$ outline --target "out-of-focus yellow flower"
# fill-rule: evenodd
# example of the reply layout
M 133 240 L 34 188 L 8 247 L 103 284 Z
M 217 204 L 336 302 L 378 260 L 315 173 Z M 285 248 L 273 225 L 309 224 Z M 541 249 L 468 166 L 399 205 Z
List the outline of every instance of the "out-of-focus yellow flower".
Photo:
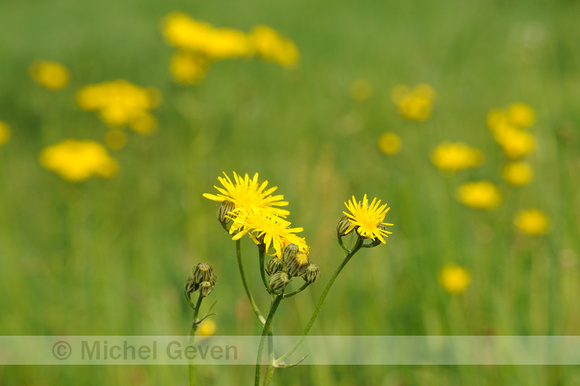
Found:
M 390 132 L 386 132 L 381 134 L 378 140 L 378 145 L 381 152 L 386 155 L 393 155 L 398 153 L 402 147 L 402 143 L 400 137 L 394 133 Z
M 357 101 L 363 101 L 369 99 L 371 96 L 373 91 L 372 86 L 369 81 L 363 79 L 359 79 L 354 81 L 351 85 L 350 90 L 350 94 L 352 98 Z
M 67 139 L 57 144 L 48 147 L 42 150 L 39 157 L 41 165 L 47 169 L 57 173 L 64 179 L 73 182 L 79 182 L 94 176 L 109 178 L 115 175 L 118 171 L 118 164 L 116 160 L 111 157 L 105 147 L 96 141 Z
M 513 186 L 521 186 L 525 185 L 529 183 L 533 177 L 533 170 L 529 164 L 525 162 L 511 162 L 506 165 L 503 170 L 502 175 L 504 180 L 509 184 Z
M 454 295 L 462 294 L 469 285 L 471 281 L 471 276 L 470 272 L 466 269 L 457 265 L 453 264 L 449 264 L 444 267 L 441 271 L 439 275 L 439 281 L 441 285 L 449 294 Z
M 548 217 L 544 213 L 539 210 L 535 209 L 527 209 L 529 210 L 524 210 L 518 213 L 514 219 L 514 223 L 517 228 L 521 231 L 525 233 L 533 236 L 537 236 L 545 234 L 548 232 L 548 228 L 549 222 Z
M 476 209 L 482 209 L 489 210 L 497 207 L 501 202 L 501 194 L 499 190 L 495 185 L 488 181 L 479 181 L 475 182 L 467 183 L 459 187 L 456 194 L 458 201 L 469 207 Z
M 217 330 L 217 326 L 215 322 L 211 319 L 204 319 L 199 326 L 196 332 L 198 336 L 205 337 L 213 336 Z
M 261 56 L 264 60 L 275 62 L 283 66 L 288 67 L 295 65 L 299 58 L 299 53 L 295 44 L 290 40 L 283 37 L 276 31 L 268 26 L 261 25 L 254 27 L 249 37 L 255 49 L 257 55 Z
M 535 113 L 533 109 L 529 106 L 525 104 L 521 103 L 514 103 L 509 106 L 507 112 L 507 116 L 510 123 L 519 128 L 524 129 L 529 127 L 533 125 L 535 121 Z
M 0 145 L 1 145 L 5 143 L 9 140 L 11 135 L 10 131 L 10 127 L 5 123 L 1 121 L 0 122 Z
M 127 140 L 127 136 L 123 130 L 117 129 L 110 129 L 107 133 L 105 137 L 105 142 L 110 149 L 115 150 L 119 150 L 125 147 Z
M 179 51 L 173 55 L 170 65 L 170 71 L 175 81 L 182 84 L 196 84 L 200 82 L 205 78 L 210 65 L 209 61 L 205 56 L 186 51 Z
M 34 81 L 50 90 L 58 90 L 63 88 L 69 83 L 69 71 L 61 63 L 50 61 L 43 61 L 39 60 L 32 63 L 29 68 L 29 73 Z
M 484 162 L 484 154 L 479 150 L 468 146 L 467 144 L 459 142 L 455 143 L 447 142 L 443 142 L 431 153 L 431 160 L 434 165 L 441 170 L 451 172 L 479 166 Z
M 501 125 L 505 125 L 508 124 L 508 118 L 505 112 L 501 110 L 497 109 L 493 109 L 488 113 L 487 118 L 487 125 L 490 130 L 495 130 L 495 128 Z
M 436 96 L 435 92 L 428 84 L 418 84 L 415 88 L 411 89 L 403 85 L 398 85 L 393 88 L 391 92 L 391 97 L 394 103 L 398 106 L 399 112 L 404 118 L 411 120 L 424 121 L 430 116 Z
M 505 155 L 510 158 L 519 158 L 529 154 L 535 150 L 535 138 L 528 132 L 513 127 L 509 125 L 498 124 L 493 131 L 494 138 L 503 150 Z
M 86 86 L 77 93 L 77 101 L 80 107 L 84 110 L 97 112 L 101 120 L 111 128 L 116 128 L 124 126 L 128 126 L 132 129 L 140 133 L 150 133 L 155 130 L 156 124 L 154 119 L 147 111 L 156 107 L 160 102 L 160 92 L 152 88 L 143 88 L 123 80 L 114 80 L 116 81 L 104 82 L 99 84 Z
M 198 21 L 183 13 L 176 12 L 168 15 L 164 20 L 163 27 L 163 33 L 168 44 L 184 50 L 192 51 L 196 53 L 206 55 L 209 59 L 216 60 L 240 57 L 247 57 L 254 54 L 254 47 L 248 36 L 242 32 L 234 29 L 226 28 L 216 28 L 207 23 Z

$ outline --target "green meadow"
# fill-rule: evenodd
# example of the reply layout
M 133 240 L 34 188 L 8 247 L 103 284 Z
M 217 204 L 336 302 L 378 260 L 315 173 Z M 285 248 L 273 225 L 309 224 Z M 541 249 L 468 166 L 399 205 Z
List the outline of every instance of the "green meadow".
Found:
M 275 321 L 274 334 L 300 336 L 326 283 L 344 255 L 336 240 L 336 225 L 349 198 L 376 197 L 391 208 L 384 221 L 394 224 L 385 245 L 360 251 L 338 277 L 309 335 L 580 335 L 580 327 L 580 53 L 580 3 L 571 0 L 309 1 L 237 1 L 71 0 L 0 1 L 0 120 L 10 126 L 11 137 L 0 149 L 0 335 L 188 335 L 192 313 L 183 296 L 184 284 L 197 262 L 210 262 L 219 280 L 204 306 L 215 304 L 216 335 L 260 335 L 261 331 L 244 292 L 237 267 L 235 244 L 216 220 L 217 203 L 203 198 L 202 193 L 214 193 L 221 173 L 258 174 L 287 199 L 292 226 L 302 227 L 312 261 L 320 267 L 322 277 L 302 293 L 283 302 Z M 117 176 L 73 183 L 42 167 L 38 159 L 42 149 L 69 138 L 103 142 L 109 128 L 93 113 L 79 109 L 75 97 L 83 86 L 119 79 L 161 91 L 162 103 L 151 111 L 160 125 L 152 136 L 129 131 L 125 148 L 108 151 L 120 166 Z M 160 21 L 175 10 L 215 25 L 249 32 L 255 25 L 266 24 L 297 45 L 300 55 L 299 65 L 289 69 L 257 58 L 228 59 L 214 63 L 202 83 L 190 86 L 173 83 L 168 66 L 175 49 L 165 44 Z M 458 385 L 519 384 L 580 385 L 579 366 L 304 366 L 275 371 L 274 385 Z M 86 366 L 0 366 L 0 385 L 106 384 L 187 385 L 187 366 Z M 536 140 L 535 151 L 525 157 L 535 176 L 527 186 L 512 187 L 501 178 L 506 159 L 486 124 L 489 111 L 522 102 L 534 109 L 536 119 L 529 131 Z M 398 84 L 413 85 L 427 83 L 437 92 L 431 115 L 423 122 L 404 120 L 391 99 L 391 89 Z M 446 174 L 431 163 L 430 154 L 443 141 L 463 142 L 482 151 L 486 161 L 478 167 Z M 501 191 L 501 204 L 492 210 L 471 209 L 456 200 L 456 189 L 466 182 L 489 180 Z M 197 366 L 196 385 L 253 384 L 254 366 Z M 70 70 L 70 83 L 60 91 L 47 90 L 32 80 L 27 69 L 34 60 L 55 60 Z M 271 301 L 260 283 L 256 247 L 247 236 L 241 242 L 248 281 L 263 312 Z M 546 235 L 527 235 L 514 227 L 514 215 L 529 207 L 541 210 L 550 219 Z M 467 289 L 456 295 L 448 294 L 439 282 L 439 273 L 448 263 L 464 267 L 472 277 Z M 383 132 L 397 133 L 403 143 L 400 153 L 383 155 L 376 141 Z M 351 83 L 362 78 L 372 85 L 372 96 L 360 102 L 351 97 Z

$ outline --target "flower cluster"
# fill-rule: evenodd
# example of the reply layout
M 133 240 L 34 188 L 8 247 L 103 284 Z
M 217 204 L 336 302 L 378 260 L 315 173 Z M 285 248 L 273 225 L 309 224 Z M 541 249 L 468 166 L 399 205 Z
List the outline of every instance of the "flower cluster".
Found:
M 453 143 L 449 142 L 443 142 L 431 153 L 431 160 L 433 164 L 441 170 L 449 172 L 453 172 L 469 168 L 478 167 L 483 163 L 484 159 L 483 153 L 479 150 L 468 146 L 467 144 L 460 142 Z
M 213 186 L 219 191 L 217 195 L 206 193 L 202 195 L 206 198 L 223 203 L 218 210 L 218 220 L 225 226 L 230 223 L 229 233 L 233 235 L 233 240 L 238 240 L 247 234 L 267 252 L 272 248 L 274 256 L 281 258 L 283 250 L 287 245 L 293 244 L 297 245 L 302 253 L 308 254 L 308 247 L 304 239 L 295 234 L 302 231 L 302 228 L 290 228 L 291 223 L 285 219 L 290 212 L 279 207 L 289 205 L 284 199 L 283 195 L 271 195 L 278 187 L 267 188 L 268 182 L 258 183 L 258 172 L 251 179 L 247 174 L 243 177 L 234 172 L 234 181 L 225 172 L 223 177 L 217 177 L 223 187 Z
M 212 291 L 217 281 L 217 277 L 214 273 L 212 268 L 209 264 L 204 262 L 196 265 L 192 271 L 192 275 L 188 277 L 185 286 L 185 292 L 189 299 L 191 297 L 192 293 L 198 291 L 201 297 L 207 297 Z
M 10 127 L 5 123 L 1 121 L 0 122 L 0 145 L 2 145 L 7 142 L 10 138 Z
M 393 88 L 391 92 L 391 100 L 397 105 L 400 115 L 405 119 L 417 121 L 425 121 L 431 114 L 433 104 L 436 98 L 436 93 L 428 84 L 420 84 L 411 89 L 405 85 L 398 85 Z
M 149 134 L 155 131 L 157 124 L 155 117 L 148 112 L 159 105 L 161 98 L 159 91 L 153 88 L 145 88 L 132 84 L 125 80 L 120 80 L 110 81 L 86 86 L 77 93 L 77 101 L 79 105 L 83 110 L 96 112 L 101 120 L 111 128 L 118 128 L 127 126 L 136 132 L 142 134 Z
M 50 90 L 58 90 L 66 87 L 69 81 L 69 70 L 61 64 L 57 62 L 51 61 L 37 60 L 32 63 L 29 68 L 29 74 L 34 81 L 46 88 Z
M 86 140 L 79 140 L 69 139 L 48 147 L 42 150 L 39 157 L 41 165 L 47 169 L 57 173 L 64 179 L 73 182 L 80 182 L 94 176 L 109 178 L 115 175 L 118 171 L 118 162 L 109 155 L 106 148 L 98 142 Z
M 262 25 L 255 27 L 250 34 L 231 28 L 217 28 L 208 23 L 196 20 L 184 13 L 176 12 L 166 16 L 163 22 L 163 34 L 167 43 L 178 49 L 171 59 L 170 71 L 175 81 L 184 84 L 196 84 L 204 79 L 212 62 L 227 59 L 259 56 L 268 61 L 276 62 L 285 67 L 290 67 L 298 61 L 298 49 L 292 41 L 283 37 L 270 27 Z
M 535 112 L 528 106 L 521 103 L 516 103 L 511 105 L 504 111 L 496 109 L 492 110 L 488 115 L 487 122 L 488 127 L 492 132 L 494 138 L 502 149 L 506 157 L 513 159 L 520 158 L 531 153 L 536 148 L 535 140 L 532 134 L 525 130 L 535 123 Z

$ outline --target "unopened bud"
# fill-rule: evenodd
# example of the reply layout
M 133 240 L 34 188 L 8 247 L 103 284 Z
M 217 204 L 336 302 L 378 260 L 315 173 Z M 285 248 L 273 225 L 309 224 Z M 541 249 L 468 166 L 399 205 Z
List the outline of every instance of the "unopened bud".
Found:
M 231 218 L 227 215 L 236 208 L 234 203 L 230 201 L 224 200 L 217 210 L 217 217 L 219 222 L 225 227 L 231 220 Z
M 299 247 L 295 244 L 289 244 L 284 248 L 282 257 L 283 261 L 287 263 L 292 260 L 299 250 Z
M 309 261 L 308 254 L 304 252 L 300 251 L 287 263 L 288 269 L 288 273 L 291 277 L 296 276 L 300 276 L 304 274 L 310 262 Z
M 305 273 L 301 276 L 307 283 L 314 283 L 320 276 L 320 271 L 319 267 L 315 264 L 312 263 L 308 265 L 308 266 Z
M 202 297 L 207 297 L 211 293 L 213 289 L 213 285 L 212 283 L 208 281 L 204 281 L 199 284 L 199 289 L 201 298 Z
M 336 229 L 337 235 L 338 237 L 342 237 L 349 233 L 353 230 L 352 229 L 348 230 L 352 225 L 350 219 L 347 215 L 343 215 L 339 221 L 338 221 Z
M 201 282 L 210 281 L 211 283 L 213 277 L 215 276 L 211 267 L 208 263 L 203 262 L 198 264 L 197 265 L 193 270 L 193 278 L 196 284 L 200 284 Z
M 198 289 L 199 284 L 196 284 L 192 276 L 189 276 L 185 284 L 185 291 L 188 296 L 189 296 Z
M 274 257 L 268 262 L 266 266 L 266 270 L 267 274 L 271 276 L 272 275 L 277 272 L 282 271 L 285 269 L 285 265 L 282 261 L 282 260 L 276 257 Z
M 270 287 L 273 292 L 279 292 L 283 290 L 290 281 L 288 274 L 282 271 L 280 271 L 273 274 L 270 279 Z

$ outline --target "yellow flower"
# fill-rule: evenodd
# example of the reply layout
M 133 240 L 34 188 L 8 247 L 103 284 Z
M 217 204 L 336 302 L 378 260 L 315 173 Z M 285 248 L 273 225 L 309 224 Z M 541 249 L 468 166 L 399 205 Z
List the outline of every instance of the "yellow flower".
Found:
M 494 130 L 500 125 L 508 124 L 508 118 L 505 112 L 501 110 L 497 109 L 494 109 L 490 111 L 490 112 L 487 116 L 487 125 L 490 130 Z
M 197 84 L 203 80 L 206 76 L 210 63 L 208 59 L 205 56 L 186 51 L 179 51 L 173 55 L 170 65 L 170 71 L 175 81 L 182 84 Z
M 5 143 L 9 140 L 11 135 L 10 131 L 10 127 L 5 123 L 1 121 L 0 122 L 0 145 L 1 145 Z
M 217 325 L 216 324 L 213 320 L 209 319 L 204 319 L 199 326 L 196 332 L 198 336 L 202 337 L 206 337 L 213 336 L 215 333 L 217 329 Z
M 343 212 L 349 219 L 350 225 L 343 234 L 349 234 L 354 228 L 360 236 L 372 239 L 373 241 L 377 239 L 382 243 L 386 243 L 385 239 L 391 232 L 386 230 L 384 226 L 394 226 L 390 223 L 383 223 L 386 214 L 390 209 L 386 204 L 379 206 L 382 200 L 373 199 L 369 206 L 369 204 L 366 193 L 361 201 L 357 201 L 354 195 L 345 205 L 349 212 Z
M 529 164 L 525 162 L 511 162 L 506 165 L 503 170 L 502 175 L 504 180 L 509 184 L 513 186 L 521 186 L 525 185 L 529 183 L 533 177 L 533 170 Z
M 494 137 L 496 141 L 502 148 L 505 155 L 509 158 L 520 158 L 534 151 L 535 147 L 535 140 L 532 134 L 526 131 L 520 130 L 508 125 L 497 125 L 494 131 Z
M 298 50 L 295 44 L 290 40 L 283 37 L 276 31 L 268 26 L 260 25 L 253 28 L 249 38 L 255 48 L 256 53 L 264 59 L 268 61 L 276 62 L 283 66 L 288 67 L 292 66 L 297 63 L 299 56 Z
M 29 73 L 34 81 L 50 90 L 58 90 L 63 88 L 69 83 L 69 73 L 66 67 L 57 62 L 49 61 L 43 61 L 39 60 L 32 63 L 29 68 Z
M 521 103 L 514 103 L 509 106 L 507 112 L 507 117 L 511 124 L 519 128 L 524 129 L 529 127 L 533 125 L 535 121 L 535 114 L 533 109 L 529 106 L 525 104 Z
M 451 172 L 479 166 L 483 163 L 484 157 L 482 152 L 478 149 L 472 148 L 465 144 L 460 142 L 454 143 L 448 142 L 444 142 L 437 147 L 431 154 L 431 160 L 433 164 L 441 170 Z
M 471 275 L 469 271 L 462 267 L 458 266 L 454 264 L 449 264 L 444 267 L 441 271 L 439 275 L 439 282 L 444 289 L 451 295 L 457 295 L 463 292 L 469 285 L 471 281 Z
M 69 139 L 48 147 L 42 150 L 39 157 L 41 165 L 47 169 L 57 173 L 64 179 L 73 182 L 79 182 L 87 179 L 93 176 L 97 176 L 107 178 L 111 177 L 118 172 L 118 162 L 110 156 L 104 146 L 94 141 Z
M 386 155 L 392 155 L 397 154 L 400 150 L 402 146 L 401 140 L 399 136 L 394 133 L 390 132 L 385 132 L 379 137 L 378 141 L 378 145 L 381 152 Z
M 525 233 L 533 236 L 537 236 L 545 234 L 548 232 L 548 228 L 549 222 L 548 217 L 544 213 L 539 210 L 535 209 L 527 209 L 529 210 L 524 210 L 518 213 L 514 219 L 514 223 L 517 228 L 521 231 Z
M 234 210 L 243 210 L 251 211 L 255 208 L 264 211 L 267 215 L 285 217 L 290 213 L 286 210 L 274 207 L 277 206 L 287 206 L 289 202 L 283 201 L 283 195 L 272 196 L 271 194 L 278 188 L 274 187 L 265 190 L 268 184 L 268 180 L 260 184 L 258 182 L 258 173 L 256 173 L 251 180 L 247 173 L 244 177 L 233 172 L 235 184 L 224 171 L 225 178 L 218 176 L 218 181 L 222 184 L 223 188 L 213 186 L 218 190 L 219 194 L 215 195 L 207 193 L 203 193 L 203 197 L 211 200 L 220 202 L 227 201 L 232 202 L 235 206 Z
M 497 207 L 501 202 L 501 195 L 497 187 L 488 181 L 480 181 L 478 182 L 473 182 L 465 184 L 459 187 L 456 193 L 458 201 L 469 207 L 477 209 L 484 209 L 488 210 Z
M 367 80 L 363 79 L 359 79 L 354 81 L 351 85 L 350 92 L 351 98 L 357 101 L 363 101 L 369 99 L 371 96 L 373 91 L 372 86 Z
M 154 131 L 156 127 L 156 120 L 147 112 L 159 104 L 161 99 L 159 91 L 153 88 L 144 88 L 130 83 L 124 80 L 114 80 L 116 81 L 104 82 L 99 84 L 86 86 L 77 93 L 77 101 L 79 105 L 83 110 L 92 111 L 96 111 L 102 121 L 110 127 L 113 128 L 128 126 L 135 131 L 144 134 L 148 134 Z
M 428 84 L 419 84 L 412 90 L 402 84 L 394 87 L 391 92 L 391 97 L 394 103 L 398 106 L 399 112 L 404 118 L 411 120 L 424 121 L 431 115 L 432 106 L 436 96 L 435 92 Z

